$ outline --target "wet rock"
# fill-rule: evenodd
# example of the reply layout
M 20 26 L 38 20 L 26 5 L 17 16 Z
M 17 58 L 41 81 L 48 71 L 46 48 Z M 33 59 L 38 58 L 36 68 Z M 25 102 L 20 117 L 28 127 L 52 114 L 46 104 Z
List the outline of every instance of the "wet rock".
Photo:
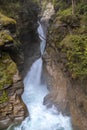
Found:
M 46 73 L 48 81 L 48 87 L 50 91 L 49 95 L 47 95 L 44 99 L 44 104 L 48 104 L 52 106 L 53 103 L 57 108 L 59 112 L 60 110 L 64 115 L 68 115 L 71 116 L 72 122 L 73 130 L 86 130 L 87 128 L 87 101 L 86 86 L 87 82 L 85 81 L 78 81 L 77 79 L 75 80 L 72 79 L 68 71 L 66 66 L 67 62 L 66 56 L 64 52 L 60 52 L 61 48 L 58 48 L 58 50 L 57 50 L 57 46 L 59 42 L 60 39 L 60 41 L 62 40 L 64 35 L 67 34 L 67 30 L 62 28 L 64 28 L 66 27 L 58 26 L 58 29 L 56 25 L 56 28 L 51 28 L 48 30 L 50 30 L 48 34 L 47 46 L 46 51 L 44 57 L 45 64 L 47 72 Z M 54 31 L 54 34 L 49 33 L 52 31 Z M 54 43 L 56 45 L 51 45 Z M 53 27 L 54 27 L 54 23 L 53 22 Z M 56 34 L 58 35 L 56 38 Z M 61 33 L 62 32 L 64 33 Z
M 58 111 L 62 111 L 63 113 L 66 112 L 68 102 L 67 97 L 67 79 L 66 79 L 57 65 L 55 65 L 55 61 L 54 63 L 50 58 L 50 60 L 51 63 L 49 67 L 49 63 L 48 65 L 46 61 L 46 66 L 47 70 L 51 77 L 51 84 L 52 82 L 51 86 L 51 90 L 49 86 L 50 91 L 50 92 L 49 96 L 46 96 L 44 101 L 46 102 L 50 102 L 57 106 L 58 110 Z M 47 84 L 49 85 L 49 83 Z
M 74 81 L 72 85 L 72 87 L 70 87 L 68 93 L 69 91 L 68 96 L 69 96 L 70 110 L 72 118 L 72 122 L 74 126 L 75 126 L 80 130 L 86 130 L 87 128 L 87 113 L 85 109 L 86 106 L 87 108 L 86 104 L 87 106 L 87 97 L 84 93 L 80 85 L 81 85 L 81 83 Z
M 36 59 L 40 57 L 40 50 L 39 39 L 37 35 L 37 26 L 38 28 L 37 19 L 38 11 L 36 11 L 37 7 L 36 3 L 33 7 L 33 5 L 32 1 L 25 1 L 23 5 L 24 6 L 20 5 L 24 8 L 21 8 L 19 12 L 16 12 L 17 18 L 18 16 L 18 21 L 17 26 L 15 20 L 4 15 L 0 13 L 0 129 L 5 128 L 14 123 L 20 123 L 25 118 L 26 114 L 28 115 L 26 107 L 21 98 L 21 93 L 22 95 L 24 86 L 23 84 L 23 80 L 20 75 L 19 72 L 20 69 L 21 75 L 23 70 L 23 77 L 25 76 L 28 70 L 31 65 Z M 22 48 L 20 47 L 21 45 L 21 43 L 19 42 L 19 38 L 22 43 Z M 32 5 L 31 10 L 29 5 Z M 16 26 L 17 28 L 17 35 L 16 32 Z
M 8 127 L 8 123 L 9 125 L 11 123 L 9 118 L 6 119 L 6 116 L 5 119 L 0 120 L 0 128 L 3 129 Z
M 5 128 L 7 128 L 10 124 L 18 122 L 16 123 L 20 123 L 25 117 L 27 108 L 26 110 L 26 108 L 19 95 L 21 95 L 21 91 L 22 92 L 21 90 L 19 94 L 19 92 L 17 93 L 16 94 L 17 90 L 16 89 L 16 93 L 15 91 L 14 95 L 10 95 L 9 98 L 8 102 L 4 103 L 2 104 L 4 105 L 0 105 L 0 129 Z
M 11 123 L 15 123 L 15 121 L 21 122 L 25 117 L 27 109 L 26 108 L 22 100 L 21 99 L 21 95 L 23 91 L 24 85 L 23 87 L 23 82 L 18 70 L 16 63 L 13 61 L 8 52 L 9 52 L 9 48 L 11 51 L 13 46 L 14 50 L 15 50 L 14 43 L 14 39 L 12 35 L 13 32 L 15 32 L 16 22 L 16 21 L 5 16 L 0 13 L 0 22 L 2 26 L 2 29 L 0 31 L 0 49 L 1 53 L 0 64 L 0 129 L 3 129 L 8 127 Z M 11 30 L 6 30 L 9 29 Z

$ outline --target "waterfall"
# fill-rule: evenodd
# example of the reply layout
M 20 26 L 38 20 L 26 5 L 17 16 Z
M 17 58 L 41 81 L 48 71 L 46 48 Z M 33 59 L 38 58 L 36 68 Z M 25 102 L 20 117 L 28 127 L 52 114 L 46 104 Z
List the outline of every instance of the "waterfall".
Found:
M 38 31 L 39 37 L 41 40 L 40 48 L 41 54 L 42 56 L 43 54 L 45 49 L 46 43 L 46 37 L 41 24 L 40 23 L 40 22 L 37 23 L 39 24 Z
M 29 117 L 28 117 L 18 126 L 13 129 L 16 130 L 72 130 L 71 122 L 70 117 L 64 116 L 56 110 L 55 106 L 53 104 L 52 108 L 48 108 L 44 105 L 43 104 L 43 100 L 44 98 L 49 92 L 45 83 L 42 84 L 41 82 L 42 68 L 43 63 L 42 58 L 39 58 L 39 59 L 35 61 L 31 67 L 31 68 L 28 73 L 24 80 L 24 92 L 22 96 L 22 98 L 26 105 L 29 112 Z M 40 50 L 41 48 L 41 53 L 43 56 L 45 45 L 46 44 L 44 32 L 41 24 L 39 22 L 38 33 L 41 40 L 41 45 Z

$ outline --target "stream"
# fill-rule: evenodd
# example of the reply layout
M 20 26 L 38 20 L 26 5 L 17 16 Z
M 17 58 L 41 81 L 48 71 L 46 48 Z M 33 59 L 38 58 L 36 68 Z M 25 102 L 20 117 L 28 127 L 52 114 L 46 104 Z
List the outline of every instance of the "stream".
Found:
M 14 130 L 72 130 L 71 121 L 70 117 L 64 116 L 56 110 L 55 106 L 53 104 L 52 108 L 48 108 L 44 105 L 43 104 L 44 97 L 50 92 L 47 90 L 47 86 L 45 80 L 42 84 L 41 80 L 43 71 L 43 63 L 42 56 L 34 62 L 29 71 L 24 80 L 24 92 L 22 96 L 22 98 L 27 107 L 29 113 L 29 117 L 26 118 L 21 124 L 22 125 L 16 126 L 15 125 Z M 37 32 L 38 30 L 39 37 L 41 41 L 41 47 L 40 45 L 41 55 L 42 55 L 43 55 L 46 43 L 46 37 L 44 33 L 43 27 L 42 27 L 41 23 L 38 23 L 39 25 Z

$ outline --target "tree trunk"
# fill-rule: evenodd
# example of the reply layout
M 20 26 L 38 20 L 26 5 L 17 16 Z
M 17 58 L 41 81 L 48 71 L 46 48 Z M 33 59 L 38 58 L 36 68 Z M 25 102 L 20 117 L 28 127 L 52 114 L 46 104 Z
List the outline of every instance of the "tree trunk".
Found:
M 75 12 L 75 0 L 72 0 L 72 13 L 74 16 Z

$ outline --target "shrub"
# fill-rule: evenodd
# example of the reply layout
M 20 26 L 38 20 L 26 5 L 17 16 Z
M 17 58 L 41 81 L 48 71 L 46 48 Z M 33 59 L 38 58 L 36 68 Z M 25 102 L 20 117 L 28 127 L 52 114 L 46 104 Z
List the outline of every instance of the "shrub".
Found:
M 70 35 L 66 36 L 62 42 L 60 44 L 62 48 L 62 51 L 66 52 L 67 59 L 68 61 L 67 66 L 73 78 L 80 78 L 82 79 L 87 78 L 87 36 L 83 35 Z
M 84 15 L 82 14 L 87 14 L 87 3 L 80 3 L 80 5 L 79 3 L 77 7 L 76 5 L 76 13 L 79 14 Z

